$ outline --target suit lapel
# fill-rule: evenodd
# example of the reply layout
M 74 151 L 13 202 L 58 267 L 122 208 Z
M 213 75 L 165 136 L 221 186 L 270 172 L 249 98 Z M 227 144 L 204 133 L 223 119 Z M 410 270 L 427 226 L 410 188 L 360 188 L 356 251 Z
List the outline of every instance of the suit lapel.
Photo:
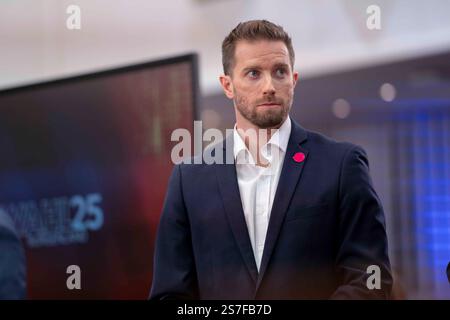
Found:
M 257 283 L 258 272 L 249 236 L 241 201 L 237 179 L 235 164 L 226 164 L 225 160 L 226 156 L 226 152 L 232 152 L 233 148 L 233 138 L 230 134 L 225 141 L 227 151 L 224 144 L 224 164 L 215 165 L 219 188 L 225 210 L 234 236 L 245 264 L 255 284 Z
M 309 152 L 299 145 L 307 139 L 306 131 L 298 125 L 292 118 L 292 124 L 291 134 L 290 136 L 276 192 L 273 203 L 267 232 L 265 242 L 263 255 L 255 293 L 258 289 L 264 276 L 266 270 L 276 243 L 279 233 L 283 223 L 286 212 L 289 206 L 303 169 Z M 302 162 L 298 162 L 293 159 L 294 155 L 299 152 L 304 154 L 305 158 Z
M 231 134 L 224 140 L 223 149 L 224 164 L 215 165 L 218 184 L 224 207 L 227 216 L 235 239 L 238 245 L 241 255 L 250 274 L 256 285 L 255 293 L 259 288 L 278 237 L 287 210 L 296 187 L 308 155 L 308 151 L 303 148 L 299 145 L 307 139 L 306 131 L 291 118 L 292 123 L 291 132 L 284 161 L 277 188 L 271 212 L 259 274 L 257 268 L 249 236 L 241 201 L 237 177 L 235 164 L 226 164 L 226 156 L 227 152 L 233 152 L 233 135 Z M 292 159 L 297 152 L 302 152 L 305 156 L 305 160 L 301 162 L 297 162 Z M 235 157 L 228 157 L 233 160 Z

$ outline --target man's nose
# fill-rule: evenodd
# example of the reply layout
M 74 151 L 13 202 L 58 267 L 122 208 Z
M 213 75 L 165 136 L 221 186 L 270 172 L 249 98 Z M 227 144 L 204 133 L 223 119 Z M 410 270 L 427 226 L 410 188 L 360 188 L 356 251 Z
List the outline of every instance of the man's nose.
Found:
M 266 95 L 271 95 L 275 94 L 275 88 L 273 84 L 273 80 L 271 76 L 266 76 L 264 81 L 263 88 L 263 94 Z

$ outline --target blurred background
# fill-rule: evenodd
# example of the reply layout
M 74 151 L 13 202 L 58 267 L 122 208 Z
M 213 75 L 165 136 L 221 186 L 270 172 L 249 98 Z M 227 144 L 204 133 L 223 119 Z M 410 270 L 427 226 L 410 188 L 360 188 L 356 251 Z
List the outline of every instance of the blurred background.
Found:
M 170 170 L 170 131 L 179 127 L 191 129 L 194 119 L 203 120 L 203 128 L 232 128 L 234 124 L 233 104 L 221 93 L 218 78 L 222 71 L 220 42 L 241 20 L 266 19 L 281 25 L 292 36 L 299 76 L 291 116 L 308 129 L 363 146 L 368 153 L 372 179 L 385 208 L 391 262 L 396 276 L 396 297 L 402 299 L 450 299 L 450 288 L 444 271 L 450 258 L 450 1 L 444 0 L 271 0 L 169 0 L 165 1 L 25 0 L 1 0 L 0 5 L 0 91 L 0 209 L 12 216 L 26 249 L 28 298 L 146 298 L 151 282 L 152 248 L 158 219 Z M 71 291 L 66 288 L 66 267 L 70 264 L 79 265 L 86 283 L 84 289 Z M 67 7 L 75 4 L 80 10 L 80 29 L 67 29 Z M 380 7 L 380 29 L 370 30 L 366 25 L 369 5 Z

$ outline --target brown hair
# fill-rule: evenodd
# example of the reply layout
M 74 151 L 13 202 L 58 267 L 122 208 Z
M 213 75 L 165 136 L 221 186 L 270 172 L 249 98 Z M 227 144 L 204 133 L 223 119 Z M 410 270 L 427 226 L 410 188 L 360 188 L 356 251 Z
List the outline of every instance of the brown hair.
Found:
M 241 40 L 245 40 L 249 41 L 260 40 L 283 41 L 288 49 L 292 69 L 294 67 L 295 55 L 292 45 L 291 37 L 286 33 L 282 27 L 266 20 L 251 20 L 249 21 L 239 23 L 227 36 L 222 43 L 222 60 L 224 72 L 228 76 L 233 67 L 236 43 Z

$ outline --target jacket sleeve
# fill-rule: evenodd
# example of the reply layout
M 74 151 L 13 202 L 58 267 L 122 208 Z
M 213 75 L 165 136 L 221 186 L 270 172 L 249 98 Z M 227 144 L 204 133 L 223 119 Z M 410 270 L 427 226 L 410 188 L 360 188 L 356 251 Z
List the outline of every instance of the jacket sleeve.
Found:
M 380 201 L 373 187 L 369 172 L 369 165 L 365 151 L 358 146 L 352 146 L 347 152 L 342 163 L 339 187 L 339 213 L 338 250 L 335 264 L 339 275 L 339 286 L 332 296 L 331 299 L 385 299 L 389 298 L 392 286 L 392 279 L 388 251 L 384 212 Z M 379 286 L 375 284 L 379 275 Z M 375 271 L 377 268 L 380 272 Z
M 198 299 L 198 293 L 195 263 L 193 254 L 190 227 L 187 212 L 183 198 L 181 170 L 181 165 L 176 165 L 173 170 L 170 178 L 157 233 L 155 248 L 152 286 L 149 298 L 157 300 L 168 299 Z

